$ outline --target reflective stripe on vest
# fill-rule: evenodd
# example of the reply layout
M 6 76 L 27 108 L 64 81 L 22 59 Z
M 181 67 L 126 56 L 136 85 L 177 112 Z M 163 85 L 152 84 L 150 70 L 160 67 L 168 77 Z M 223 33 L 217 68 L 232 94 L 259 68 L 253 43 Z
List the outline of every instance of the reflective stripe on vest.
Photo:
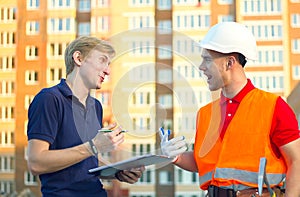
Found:
M 253 172 L 244 170 L 239 170 L 231 168 L 217 168 L 214 174 L 214 178 L 217 178 L 229 180 L 231 179 L 236 180 L 244 180 L 242 181 L 247 182 L 250 184 L 257 184 L 258 174 L 257 172 Z M 277 185 L 284 180 L 285 176 L 285 174 L 278 174 L 270 173 L 266 175 L 270 185 Z M 213 177 L 213 172 L 209 172 L 200 177 L 199 175 L 199 179 L 200 183 L 205 183 L 210 181 Z M 250 188 L 242 184 L 234 184 L 236 185 L 231 185 L 225 186 L 225 188 L 236 189 L 240 190 Z

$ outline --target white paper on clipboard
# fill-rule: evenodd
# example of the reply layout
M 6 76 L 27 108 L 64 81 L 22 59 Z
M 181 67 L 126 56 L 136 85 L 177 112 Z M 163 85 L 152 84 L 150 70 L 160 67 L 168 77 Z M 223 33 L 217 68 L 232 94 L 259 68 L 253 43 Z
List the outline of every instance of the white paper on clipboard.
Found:
M 99 175 L 97 176 L 108 178 L 113 178 L 118 171 L 123 170 L 141 167 L 142 166 L 147 166 L 155 164 L 164 163 L 169 163 L 171 162 L 173 158 L 170 158 L 162 155 L 158 155 L 148 154 L 149 155 L 144 155 L 135 157 L 125 160 L 111 164 L 90 169 L 89 168 L 89 173 L 95 173 Z

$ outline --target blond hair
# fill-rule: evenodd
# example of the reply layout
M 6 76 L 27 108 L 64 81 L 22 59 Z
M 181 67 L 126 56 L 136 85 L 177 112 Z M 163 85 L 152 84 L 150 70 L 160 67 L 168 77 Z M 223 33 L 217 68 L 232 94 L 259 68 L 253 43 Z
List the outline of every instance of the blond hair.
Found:
M 91 51 L 95 49 L 108 54 L 111 58 L 115 55 L 115 51 L 113 47 L 106 41 L 99 39 L 95 37 L 87 36 L 82 36 L 69 43 L 65 51 L 65 57 L 66 75 L 70 74 L 73 70 L 75 65 L 73 57 L 73 53 L 78 50 L 81 54 L 82 59 L 86 58 Z

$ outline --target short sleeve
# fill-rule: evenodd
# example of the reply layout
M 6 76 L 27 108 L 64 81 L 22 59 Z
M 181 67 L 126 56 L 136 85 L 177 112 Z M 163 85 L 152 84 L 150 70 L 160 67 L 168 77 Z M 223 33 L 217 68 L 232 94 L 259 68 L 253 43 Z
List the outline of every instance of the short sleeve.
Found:
M 275 143 L 277 147 L 279 147 L 295 140 L 299 138 L 299 134 L 298 123 L 295 114 L 288 104 L 280 97 L 277 99 L 272 125 L 272 130 L 271 136 L 273 143 Z
M 28 140 L 33 139 L 37 139 L 46 141 L 51 144 L 53 143 L 58 131 L 60 119 L 59 110 L 58 99 L 53 93 L 42 90 L 39 94 L 36 95 L 29 108 L 28 113 L 28 121 L 27 132 Z

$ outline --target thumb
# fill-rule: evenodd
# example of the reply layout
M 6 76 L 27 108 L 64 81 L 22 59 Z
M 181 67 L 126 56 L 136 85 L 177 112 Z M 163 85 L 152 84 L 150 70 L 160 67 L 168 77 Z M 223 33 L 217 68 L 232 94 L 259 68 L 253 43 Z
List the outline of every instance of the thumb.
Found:
M 165 132 L 162 137 L 161 140 L 161 142 L 168 142 L 168 137 L 169 137 L 168 133 Z
M 160 127 L 158 132 L 159 132 L 160 138 L 162 141 L 164 133 L 164 129 L 161 127 Z

